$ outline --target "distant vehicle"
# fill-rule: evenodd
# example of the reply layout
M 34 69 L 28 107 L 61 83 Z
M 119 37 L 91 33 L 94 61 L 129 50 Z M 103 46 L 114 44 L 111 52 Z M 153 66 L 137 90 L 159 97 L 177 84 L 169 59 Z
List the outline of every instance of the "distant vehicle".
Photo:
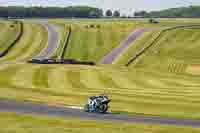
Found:
M 149 19 L 149 23 L 156 24 L 160 23 L 159 22 L 158 20 L 154 19 L 150 18 L 152 19 Z
M 84 106 L 84 110 L 87 112 L 100 113 L 105 113 L 107 112 L 109 107 L 108 105 L 111 101 L 111 99 L 110 99 L 106 96 L 103 95 L 99 96 L 93 96 L 88 99 L 88 103 Z
M 52 59 L 33 59 L 29 61 L 28 62 L 28 63 L 39 64 L 56 64 L 56 60 Z
M 28 63 L 39 64 L 70 64 L 85 65 L 96 65 L 94 64 L 96 63 L 92 62 L 87 61 L 89 62 L 74 60 L 76 59 L 63 59 L 59 60 L 53 59 L 33 59 L 29 61 L 28 62 Z

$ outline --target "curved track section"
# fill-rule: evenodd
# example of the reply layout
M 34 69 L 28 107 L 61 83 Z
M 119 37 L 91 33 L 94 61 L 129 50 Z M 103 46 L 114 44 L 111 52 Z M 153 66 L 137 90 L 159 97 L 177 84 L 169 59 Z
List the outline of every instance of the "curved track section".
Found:
M 127 50 L 125 49 L 129 47 L 129 45 L 130 45 L 138 38 L 144 33 L 150 30 L 151 29 L 146 28 L 142 28 L 140 29 L 139 29 L 131 33 L 126 40 L 121 43 L 121 45 L 113 50 L 103 58 L 100 62 L 100 64 L 112 64 L 115 59 L 125 50 Z
M 40 54 L 33 58 L 36 59 L 40 59 L 38 60 L 46 59 L 50 58 L 56 50 L 58 48 L 59 44 L 59 37 L 58 33 L 56 29 L 57 27 L 55 25 L 49 24 L 45 22 L 42 22 L 42 25 L 45 26 L 48 31 L 48 45 Z
M 46 115 L 50 116 L 67 117 L 74 117 L 84 119 L 100 120 L 109 121 L 119 121 L 123 122 L 142 123 L 159 124 L 176 125 L 181 126 L 185 126 L 200 127 L 200 121 L 198 120 L 175 119 L 169 118 L 164 118 L 153 116 L 147 116 L 131 115 L 133 116 L 127 115 L 113 114 L 111 113 L 105 114 L 87 113 L 79 109 L 75 109 L 64 107 L 49 106 L 44 104 L 36 104 L 28 102 L 18 102 L 10 100 L 0 100 L 0 112 L 12 112 L 22 114 L 29 114 Z

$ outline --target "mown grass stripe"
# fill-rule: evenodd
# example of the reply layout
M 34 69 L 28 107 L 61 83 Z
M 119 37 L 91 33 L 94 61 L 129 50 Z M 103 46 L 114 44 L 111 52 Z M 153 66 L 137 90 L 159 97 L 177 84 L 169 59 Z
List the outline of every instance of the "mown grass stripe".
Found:
M 100 81 L 98 73 L 97 71 L 88 69 L 88 70 L 81 71 L 80 73 L 81 77 L 81 81 L 85 86 L 87 88 L 94 88 L 98 86 L 100 88 L 104 89 L 104 87 L 105 87 L 103 82 L 101 82 L 101 79 Z
M 99 72 L 99 78 L 102 83 L 104 83 L 104 86 L 107 88 L 119 88 L 119 87 L 113 80 L 108 71 L 107 73 L 105 72 L 101 72 L 103 71 Z
M 85 88 L 85 86 L 81 81 L 81 76 L 80 72 L 74 71 L 67 71 L 66 74 L 67 78 L 71 84 L 73 88 Z
M 19 66 L 17 65 L 7 65 L 2 67 L 1 65 L 0 73 L 1 77 L 0 75 L 0 86 L 3 87 L 12 87 L 13 86 L 12 79 L 17 72 L 19 68 Z
M 48 74 L 51 68 L 52 67 L 46 67 L 43 66 L 39 67 L 39 68 L 35 70 L 33 77 L 33 81 L 31 82 L 33 82 L 33 86 L 38 87 L 45 88 L 49 88 L 48 77 L 49 74 Z
M 9 81 L 12 82 L 13 85 L 16 86 L 20 87 L 20 86 L 24 88 L 25 87 L 29 88 L 31 87 L 35 87 L 32 82 L 33 81 L 33 77 L 36 70 L 37 72 L 37 69 L 41 66 L 33 65 L 27 65 L 24 67 L 22 66 L 18 68 L 18 69 L 15 75 L 13 75 L 12 79 Z
M 59 66 L 54 68 L 49 72 L 48 81 L 48 83 L 50 88 L 53 88 L 57 90 L 64 91 L 68 89 L 68 88 L 72 88 L 72 86 L 71 81 L 70 83 L 67 77 L 66 71 L 70 71 L 66 69 L 61 66 Z

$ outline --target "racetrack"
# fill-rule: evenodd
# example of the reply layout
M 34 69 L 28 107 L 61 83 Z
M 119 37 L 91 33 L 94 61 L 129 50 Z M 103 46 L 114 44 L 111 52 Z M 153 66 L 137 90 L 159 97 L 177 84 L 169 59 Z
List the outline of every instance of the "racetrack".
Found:
M 67 117 L 71 117 L 85 119 L 90 119 L 106 121 L 117 121 L 121 122 L 140 123 L 162 124 L 185 126 L 200 127 L 200 121 L 198 120 L 189 120 L 168 118 L 164 118 L 156 116 L 138 115 L 125 115 L 113 113 L 103 114 L 87 113 L 82 110 L 78 109 L 74 109 L 66 107 L 60 107 L 52 106 L 41 104 L 35 104 L 28 102 L 18 102 L 10 100 L 0 100 L 0 112 L 13 112 L 23 114 L 29 114 L 46 115 L 50 116 Z M 58 35 L 56 31 L 54 26 L 49 24 L 43 24 L 47 27 L 49 34 L 48 47 L 42 51 L 42 53 L 35 58 L 39 59 L 43 59 L 50 58 L 59 45 L 58 42 Z M 130 44 L 145 32 L 146 32 L 150 29 L 140 29 L 130 35 L 127 40 L 123 42 L 121 46 L 112 51 L 110 54 L 105 57 L 103 61 L 104 61 L 103 64 L 111 64 L 119 54 L 125 50 Z
M 120 46 L 114 49 L 108 54 L 104 57 L 103 58 L 100 62 L 100 64 L 112 64 L 115 59 L 127 48 L 138 38 L 144 33 L 150 30 L 149 28 L 141 28 L 131 33 L 126 40 L 121 43 Z
M 48 45 L 40 54 L 33 58 L 36 59 L 40 59 L 38 60 L 45 59 L 49 59 L 53 54 L 55 52 L 59 45 L 59 37 L 58 33 L 56 29 L 57 27 L 54 25 L 50 24 L 46 22 L 41 22 L 42 25 L 45 26 L 48 32 Z
M 200 121 L 198 120 L 189 120 L 168 118 L 164 118 L 156 116 L 133 115 L 129 115 L 113 114 L 111 113 L 105 114 L 87 113 L 82 110 L 78 109 L 74 109 L 65 107 L 61 107 L 51 106 L 43 104 L 38 104 L 27 102 L 17 102 L 13 100 L 0 100 L 0 112 L 10 112 L 22 114 L 31 114 L 36 115 L 34 114 L 41 115 L 55 116 L 62 117 L 71 117 L 84 119 L 88 119 L 97 120 L 126 122 L 136 123 L 140 123 L 159 124 L 163 124 L 172 125 L 183 126 L 200 127 Z

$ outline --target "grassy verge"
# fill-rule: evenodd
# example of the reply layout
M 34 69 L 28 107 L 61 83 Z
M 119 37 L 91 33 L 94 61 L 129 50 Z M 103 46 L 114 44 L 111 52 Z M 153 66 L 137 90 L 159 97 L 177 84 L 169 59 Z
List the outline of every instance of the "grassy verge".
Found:
M 200 63 L 198 50 L 200 46 L 199 43 L 200 40 L 198 39 L 199 33 L 200 28 L 196 27 L 194 28 L 183 28 L 167 31 L 160 39 L 156 41 L 152 47 L 148 50 L 139 58 L 132 65 L 132 66 L 141 67 L 145 67 L 159 69 L 163 69 L 163 70 L 172 72 L 177 73 L 185 73 L 188 66 L 195 64 L 199 64 Z
M 176 133 L 180 132 L 185 133 L 191 132 L 189 133 L 199 133 L 200 129 L 196 128 L 176 126 L 165 126 L 149 124 L 150 125 L 144 124 L 136 124 L 113 122 L 99 122 L 92 120 L 81 120 L 69 118 L 68 119 L 54 118 L 55 117 L 50 118 L 45 116 L 37 116 L 23 115 L 19 115 L 12 113 L 0 113 L 1 118 L 0 121 L 1 123 L 0 128 L 0 132 L 5 133 L 15 132 L 16 133 L 28 133 L 26 132 L 42 133 L 44 132 L 53 133 L 57 132 L 62 133 L 70 132 L 71 133 L 86 133 L 90 132 L 97 133 L 125 133 L 123 132 L 130 133 L 134 133 L 132 132 L 141 133 Z
M 4 64 L 0 71 L 0 89 L 2 93 L 0 95 L 1 98 L 7 98 L 19 100 L 26 100 L 36 102 L 41 102 L 51 104 L 66 105 L 70 104 L 71 105 L 83 106 L 86 102 L 88 97 L 92 95 L 97 95 L 105 92 L 112 96 L 112 101 L 111 106 L 113 112 L 121 112 L 152 115 L 159 115 L 165 117 L 190 118 L 191 119 L 200 119 L 199 109 L 200 110 L 199 104 L 200 98 L 199 87 L 200 85 L 198 76 L 187 75 L 172 73 L 161 71 L 149 71 L 144 69 L 128 70 L 125 68 L 118 69 L 111 66 L 101 67 L 78 66 L 48 65 L 15 64 L 11 65 Z
M 21 26 L 19 22 L 15 21 L 6 21 L 5 20 L 4 25 L 1 31 L 0 36 L 0 53 L 4 53 L 15 41 L 21 33 L 19 32 L 23 32 L 21 30 Z
M 7 55 L 0 59 L 1 62 L 10 61 L 25 61 L 35 56 L 39 53 L 40 53 L 43 48 L 47 45 L 47 40 L 48 34 L 46 30 L 43 26 L 37 24 L 25 23 L 24 26 L 24 30 L 22 35 L 20 39 L 12 48 Z

